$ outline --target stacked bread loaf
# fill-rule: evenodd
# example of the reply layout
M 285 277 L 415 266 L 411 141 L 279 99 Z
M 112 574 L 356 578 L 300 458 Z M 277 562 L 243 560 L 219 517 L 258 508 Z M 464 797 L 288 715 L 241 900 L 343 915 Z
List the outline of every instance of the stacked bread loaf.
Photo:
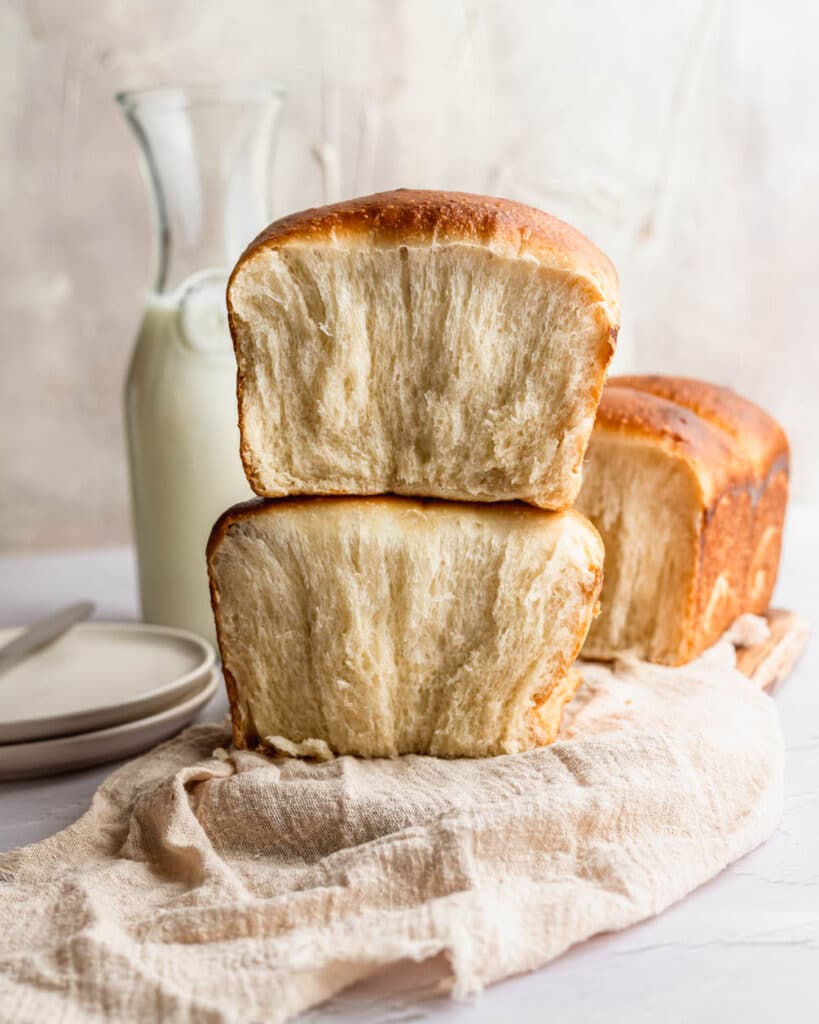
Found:
M 597 610 L 604 550 L 596 529 L 571 506 L 580 489 L 582 465 L 616 337 L 619 314 L 617 276 L 607 258 L 574 229 L 537 210 L 511 202 L 463 194 L 398 191 L 297 214 L 275 223 L 249 246 L 231 275 L 227 302 L 237 361 L 241 454 L 247 477 L 260 500 L 227 511 L 215 526 L 207 551 L 212 598 L 237 745 L 319 756 L 337 752 L 379 757 L 411 752 L 453 756 L 479 756 L 520 751 L 552 740 L 578 677 L 571 667 Z

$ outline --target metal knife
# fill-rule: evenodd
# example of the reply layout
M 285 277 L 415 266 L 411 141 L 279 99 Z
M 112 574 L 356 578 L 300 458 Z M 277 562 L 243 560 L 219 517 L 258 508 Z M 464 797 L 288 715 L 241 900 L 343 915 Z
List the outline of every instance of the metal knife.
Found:
M 0 648 L 0 673 L 36 651 L 60 637 L 73 625 L 88 618 L 96 608 L 93 602 L 79 602 L 50 615 L 24 630 L 21 634 Z

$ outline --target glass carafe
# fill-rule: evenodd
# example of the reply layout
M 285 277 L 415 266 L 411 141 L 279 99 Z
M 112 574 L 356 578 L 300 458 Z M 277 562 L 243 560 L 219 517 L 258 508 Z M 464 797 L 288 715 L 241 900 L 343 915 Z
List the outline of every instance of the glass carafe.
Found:
M 128 373 L 125 404 L 142 610 L 145 621 L 186 628 L 210 638 L 214 636 L 204 553 L 210 529 L 224 508 L 251 495 L 239 459 L 235 363 L 226 319 L 225 290 L 229 270 L 244 247 L 270 220 L 270 173 L 276 128 L 283 98 L 281 88 L 266 83 L 217 85 L 150 89 L 121 93 L 116 97 L 139 141 L 143 169 L 152 194 L 156 245 L 156 271 Z

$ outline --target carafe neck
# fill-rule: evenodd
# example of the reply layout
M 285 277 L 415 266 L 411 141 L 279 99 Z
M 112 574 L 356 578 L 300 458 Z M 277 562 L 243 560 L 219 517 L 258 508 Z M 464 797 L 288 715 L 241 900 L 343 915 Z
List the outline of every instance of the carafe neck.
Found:
M 155 246 L 154 292 L 161 294 L 177 291 L 189 278 L 206 270 L 227 273 L 246 244 L 266 225 L 272 216 L 271 174 L 276 132 L 283 101 L 283 91 L 276 85 L 238 83 L 149 89 L 121 93 L 116 97 L 138 140 L 143 170 L 152 196 Z

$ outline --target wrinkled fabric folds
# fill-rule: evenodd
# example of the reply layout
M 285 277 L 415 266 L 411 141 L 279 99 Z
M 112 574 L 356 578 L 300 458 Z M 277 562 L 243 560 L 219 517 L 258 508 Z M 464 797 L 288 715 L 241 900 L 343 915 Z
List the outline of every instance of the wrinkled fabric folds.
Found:
M 0 857 L 0 1002 L 5 1020 L 140 1022 L 151 1019 L 188 1022 L 284 1021 L 391 962 L 441 957 L 452 993 L 461 997 L 509 975 L 538 968 L 574 943 L 658 913 L 763 841 L 777 826 L 782 810 L 782 742 L 772 700 L 730 667 L 731 650 L 677 670 L 630 662 L 582 666 L 585 682 L 566 712 L 559 741 L 549 748 L 484 760 L 444 760 L 415 756 L 369 761 L 345 757 L 321 763 L 238 752 L 213 757 L 230 739 L 223 725 L 199 725 L 117 770 L 101 785 L 84 817 L 55 837 Z

